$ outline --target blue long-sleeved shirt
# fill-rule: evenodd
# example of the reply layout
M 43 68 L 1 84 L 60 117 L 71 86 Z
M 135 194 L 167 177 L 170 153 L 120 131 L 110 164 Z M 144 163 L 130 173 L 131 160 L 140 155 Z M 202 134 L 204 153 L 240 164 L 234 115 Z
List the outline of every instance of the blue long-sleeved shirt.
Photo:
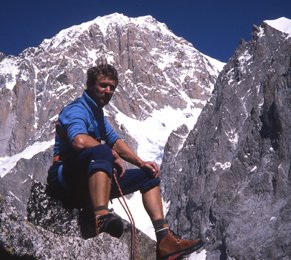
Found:
M 90 98 L 88 94 L 84 91 L 82 96 L 78 98 L 74 101 L 65 107 L 63 109 L 59 115 L 58 123 L 60 128 L 65 132 L 66 138 L 60 137 L 60 134 L 56 133 L 54 149 L 54 155 L 65 154 L 73 152 L 72 142 L 78 134 L 87 134 L 100 141 L 104 141 L 106 143 L 110 146 L 114 144 L 116 140 L 120 138 L 115 131 L 114 131 L 104 115 L 102 108 L 99 108 L 95 102 Z

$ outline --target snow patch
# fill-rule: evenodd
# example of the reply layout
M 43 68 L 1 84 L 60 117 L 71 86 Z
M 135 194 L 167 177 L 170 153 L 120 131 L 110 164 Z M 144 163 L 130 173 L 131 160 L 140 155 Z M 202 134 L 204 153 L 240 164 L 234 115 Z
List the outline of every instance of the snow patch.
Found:
M 222 71 L 226 63 L 224 63 L 220 61 L 206 55 L 202 53 L 201 53 L 209 62 L 217 71 L 218 72 Z
M 287 34 L 288 34 L 288 38 L 291 37 L 291 20 L 285 17 L 283 17 L 273 20 L 265 20 L 264 22 L 271 26 L 272 27 Z
M 259 27 L 259 32 L 257 33 L 258 37 L 263 37 L 265 34 L 264 29 L 261 27 Z
M 235 129 L 231 129 L 230 131 L 226 132 L 225 133 L 228 138 L 229 141 L 234 145 L 236 145 L 238 141 L 239 137 L 239 136 Z
M 193 129 L 199 115 L 200 115 L 201 109 L 192 109 L 188 108 L 184 110 L 179 109 L 175 109 L 169 106 L 168 106 L 160 110 L 155 110 L 150 117 L 143 121 L 141 121 L 131 118 L 120 112 L 116 114 L 116 118 L 119 124 L 125 126 L 132 137 L 137 140 L 139 145 L 137 151 L 138 155 L 145 160 L 155 161 L 160 165 L 162 158 L 163 154 L 163 150 L 167 140 L 171 132 L 183 124 L 187 125 L 188 129 Z
M 21 202 L 21 201 L 15 194 L 10 191 L 9 190 L 9 194 L 13 197 L 18 201 Z
M 27 147 L 26 149 L 21 152 L 10 157 L 9 156 L 1 157 L 0 158 L 0 177 L 2 178 L 11 170 L 16 166 L 17 162 L 21 159 L 30 159 L 35 155 L 39 153 L 44 151 L 54 144 L 54 138 L 53 140 L 41 142 L 36 142 L 32 145 Z
M 7 59 L 3 59 L 0 64 L 0 74 L 4 76 L 5 78 L 5 87 L 10 90 L 12 90 L 16 84 L 16 76 L 19 72 L 18 63 L 17 65 L 17 60 L 13 58 L 5 58 Z
M 277 218 L 273 216 L 273 217 L 270 218 L 270 222 L 277 220 Z
M 257 166 L 255 166 L 249 171 L 252 172 L 253 172 L 257 170 Z
M 242 67 L 242 72 L 245 73 L 246 71 L 246 69 L 251 62 L 248 61 L 251 61 L 252 57 L 252 56 L 247 49 L 246 49 L 243 54 L 238 57 L 238 60 L 240 64 L 241 69 Z
M 215 166 L 211 169 L 214 171 L 218 170 L 216 169 L 220 169 L 224 170 L 230 168 L 231 164 L 230 162 L 220 163 L 221 162 L 216 162 Z
M 196 252 L 192 253 L 189 257 L 185 258 L 188 260 L 204 260 L 206 259 L 206 255 L 207 251 L 204 249 L 200 252 Z

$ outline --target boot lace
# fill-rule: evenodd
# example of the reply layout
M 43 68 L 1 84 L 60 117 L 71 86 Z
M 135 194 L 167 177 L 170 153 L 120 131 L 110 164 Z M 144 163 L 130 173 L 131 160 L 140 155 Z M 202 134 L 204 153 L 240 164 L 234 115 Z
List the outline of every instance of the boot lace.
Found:
M 173 231 L 171 230 L 169 230 L 169 232 L 170 236 L 171 236 L 176 240 L 178 244 L 182 242 L 184 240 L 182 238 Z
M 103 218 L 100 217 L 102 216 L 96 216 L 96 233 L 99 234 L 104 223 L 105 219 Z

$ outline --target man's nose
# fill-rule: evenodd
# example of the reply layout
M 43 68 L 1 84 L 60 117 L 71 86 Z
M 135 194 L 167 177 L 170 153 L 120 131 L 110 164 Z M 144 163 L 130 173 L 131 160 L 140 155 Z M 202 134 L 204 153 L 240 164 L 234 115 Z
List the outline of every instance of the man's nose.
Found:
M 110 85 L 107 85 L 105 89 L 106 94 L 107 93 L 110 93 L 111 92 L 111 88 Z

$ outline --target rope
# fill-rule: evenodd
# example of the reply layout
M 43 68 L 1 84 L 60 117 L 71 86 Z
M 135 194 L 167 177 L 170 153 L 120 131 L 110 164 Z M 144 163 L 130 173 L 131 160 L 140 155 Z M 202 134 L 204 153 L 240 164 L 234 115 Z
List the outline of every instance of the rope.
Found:
M 115 173 L 113 173 L 114 179 L 119 190 L 122 200 L 119 198 L 118 199 L 120 203 L 127 215 L 131 223 L 131 230 L 132 234 L 131 239 L 131 259 L 134 260 L 138 260 L 138 244 L 136 230 L 135 223 L 133 217 L 129 208 L 124 197 L 123 193 L 118 181 Z

